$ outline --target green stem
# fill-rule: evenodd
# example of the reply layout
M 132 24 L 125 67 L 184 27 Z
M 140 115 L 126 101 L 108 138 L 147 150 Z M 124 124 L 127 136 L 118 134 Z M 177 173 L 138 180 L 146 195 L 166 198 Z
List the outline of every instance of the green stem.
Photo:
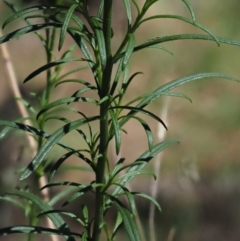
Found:
M 106 50 L 107 60 L 106 66 L 103 72 L 99 95 L 101 99 L 109 94 L 110 88 L 112 69 L 113 65 L 112 61 L 111 46 L 111 33 L 112 11 L 112 0 L 105 0 L 104 5 L 103 28 L 104 37 Z M 109 101 L 105 101 L 100 107 L 100 135 L 99 152 L 102 156 L 99 159 L 97 163 L 96 174 L 96 183 L 100 183 L 105 184 L 105 166 L 107 161 L 107 155 L 109 139 L 108 134 L 109 136 L 108 123 L 108 111 Z M 95 216 L 93 230 L 92 241 L 99 241 L 101 233 L 101 225 L 103 221 L 104 209 L 104 198 L 103 187 L 96 188 L 95 201 Z

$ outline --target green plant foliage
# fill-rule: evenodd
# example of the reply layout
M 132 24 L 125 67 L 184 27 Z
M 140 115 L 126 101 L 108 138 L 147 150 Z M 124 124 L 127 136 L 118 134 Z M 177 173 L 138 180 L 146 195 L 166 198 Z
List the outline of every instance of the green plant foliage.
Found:
M 145 17 L 150 7 L 157 3 L 157 0 L 144 0 L 141 7 L 136 0 L 128 0 L 118 1 L 123 4 L 127 23 L 127 28 L 124 38 L 114 53 L 112 47 L 114 41 L 113 35 L 117 30 L 112 23 L 112 16 L 117 13 L 113 12 L 113 0 L 102 0 L 98 7 L 96 17 L 90 14 L 87 1 L 83 0 L 60 1 L 49 5 L 41 4 L 18 11 L 12 4 L 5 2 L 9 8 L 13 11 L 13 15 L 4 22 L 2 28 L 6 28 L 10 24 L 16 20 L 24 19 L 26 26 L 15 30 L 0 37 L 0 44 L 23 36 L 29 33 L 35 33 L 43 47 L 46 54 L 46 63 L 33 71 L 25 78 L 24 82 L 35 81 L 35 77 L 42 73 L 46 74 L 46 85 L 44 91 L 39 95 L 33 94 L 32 97 L 36 99 L 38 106 L 34 107 L 24 99 L 18 99 L 27 109 L 32 126 L 24 124 L 25 119 L 21 118 L 16 122 L 4 120 L 0 120 L 0 124 L 3 128 L 0 133 L 0 138 L 4 138 L 11 129 L 19 130 L 34 136 L 38 149 L 32 160 L 24 170 L 20 172 L 20 180 L 27 180 L 32 174 L 37 179 L 48 175 L 49 183 L 39 187 L 40 191 L 35 193 L 25 190 L 10 191 L 0 199 L 9 202 L 24 211 L 29 221 L 29 225 L 0 228 L 0 235 L 7 235 L 17 233 L 26 233 L 30 241 L 33 234 L 54 234 L 62 236 L 69 241 L 79 238 L 83 241 L 98 241 L 103 240 L 104 234 L 108 241 L 112 241 L 116 239 L 121 226 L 123 226 L 130 241 L 141 241 L 139 230 L 135 220 L 137 213 L 137 207 L 134 197 L 138 196 L 146 199 L 151 202 L 161 211 L 161 207 L 156 200 L 147 194 L 131 191 L 127 186 L 137 175 L 148 175 L 155 178 L 155 174 L 144 168 L 152 159 L 166 148 L 179 143 L 175 140 L 167 140 L 160 143 L 155 143 L 154 136 L 149 123 L 145 120 L 144 115 L 150 117 L 166 129 L 166 125 L 159 116 L 146 109 L 149 104 L 163 96 L 181 97 L 191 101 L 189 97 L 183 94 L 171 91 L 182 85 L 193 81 L 207 78 L 228 79 L 234 81 L 239 81 L 231 76 L 220 73 L 199 73 L 175 79 L 161 86 L 149 93 L 135 97 L 126 103 L 125 96 L 133 80 L 137 79 L 142 72 L 131 73 L 130 62 L 132 55 L 136 52 L 151 47 L 157 48 L 172 54 L 169 50 L 158 44 L 179 40 L 203 40 L 214 41 L 219 47 L 221 43 L 240 46 L 240 41 L 215 36 L 209 29 L 197 22 L 193 8 L 187 0 L 181 0 L 189 11 L 191 18 L 183 16 L 166 14 Z M 148 147 L 136 160 L 126 163 L 124 157 L 120 157 L 119 161 L 113 165 L 108 158 L 109 146 L 113 139 L 115 143 L 115 154 L 121 155 L 122 136 L 125 124 L 133 120 L 137 121 L 142 127 L 145 133 Z M 138 45 L 135 32 L 146 22 L 153 20 L 172 19 L 190 24 L 205 34 L 182 34 L 158 37 Z M 57 182 L 52 181 L 60 170 L 90 171 L 94 175 L 92 183 L 84 184 L 61 180 Z M 60 208 L 55 209 L 54 204 L 61 202 L 64 207 L 88 193 L 92 194 L 95 200 L 94 211 L 90 212 L 88 205 L 83 205 L 80 209 L 82 217 Z M 59 85 L 67 86 L 70 82 L 80 86 L 70 96 L 58 99 L 53 101 L 51 97 Z M 74 148 L 60 140 L 73 131 L 77 133 L 77 138 L 85 143 L 84 147 Z M 69 106 L 71 103 L 80 104 L 84 102 L 98 110 L 97 115 L 89 116 Z M 46 202 L 41 198 L 41 190 L 61 186 L 65 188 Z M 83 70 L 88 70 L 92 75 L 94 82 L 70 77 L 72 73 L 78 73 Z M 113 229 L 107 222 L 106 215 L 113 205 L 117 208 L 117 215 Z M 80 227 L 81 233 L 72 232 L 62 216 L 67 216 L 76 221 Z M 76 45 L 68 47 L 58 60 L 55 54 L 55 49 L 61 50 L 67 46 L 66 39 L 68 34 Z M 48 216 L 54 224 L 56 229 L 38 226 L 41 218 Z M 46 132 L 48 120 L 64 124 L 50 134 Z M 55 146 L 61 147 L 65 152 L 53 162 L 50 155 Z M 80 165 L 66 166 L 65 161 L 73 155 L 78 157 L 81 161 Z M 65 110 L 78 116 L 76 120 L 69 119 L 61 110 Z M 74 63 L 78 66 L 63 73 L 64 66 L 69 63 Z M 74 57 L 76 49 L 80 50 L 84 57 Z M 40 22 L 36 24 L 31 23 L 33 18 L 38 18 Z M 93 122 L 98 122 L 99 129 L 93 128 Z M 128 206 L 123 203 L 122 197 L 126 198 Z M 132 10 L 137 10 L 135 18 Z M 23 202 L 14 197 L 20 198 Z

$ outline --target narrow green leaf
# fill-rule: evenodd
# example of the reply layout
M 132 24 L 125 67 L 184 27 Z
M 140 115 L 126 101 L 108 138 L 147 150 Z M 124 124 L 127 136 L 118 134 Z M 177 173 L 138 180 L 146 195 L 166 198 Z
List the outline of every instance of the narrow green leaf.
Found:
M 124 81 L 123 80 L 122 87 L 122 92 L 125 93 L 127 91 L 128 87 L 134 78 L 138 75 L 143 74 L 143 72 L 134 72 L 136 73 L 132 74 L 126 82 Z
M 110 93 L 111 97 L 114 93 L 118 84 L 120 77 L 122 73 L 122 69 L 123 59 L 120 59 L 117 70 L 115 75 L 114 80 L 111 87 Z
M 2 139 L 10 132 L 11 128 L 10 127 L 6 127 L 2 129 L 0 133 L 0 139 Z
M 130 58 L 135 46 L 135 38 L 133 34 L 129 33 L 128 36 L 128 44 L 126 50 L 124 54 L 122 68 L 122 70 L 124 70 L 129 61 Z
M 82 166 L 72 165 L 63 165 L 65 166 L 61 166 L 59 170 L 61 172 L 70 171 L 68 170 L 72 171 L 76 171 L 91 172 L 92 174 L 93 170 L 94 169 Z
M 65 239 L 69 241 L 74 240 L 76 240 L 70 236 L 74 236 L 80 238 L 82 237 L 82 235 L 78 233 L 65 231 L 66 230 L 61 230 L 34 226 L 20 225 L 22 226 L 15 226 L 3 228 L 0 229 L 0 235 L 3 236 L 11 234 L 19 233 L 36 234 L 54 234 L 62 236 L 65 236 Z
M 40 6 L 35 6 L 27 8 L 23 9 L 25 10 L 18 11 L 18 12 L 14 14 L 10 17 L 3 23 L 2 28 L 3 29 L 11 22 L 19 18 L 24 16 L 25 15 L 34 11 L 45 10 L 51 10 L 63 8 L 61 9 L 67 9 L 67 7 L 62 5 L 57 5 L 59 6 L 55 5 L 56 6 L 48 5 L 38 5 Z
M 42 137 L 46 139 L 48 139 L 52 136 L 47 133 L 39 129 L 21 123 L 15 122 L 10 121 L 0 120 L 0 126 L 4 126 L 14 128 L 20 130 L 25 131 L 37 136 Z M 66 143 L 61 142 L 57 142 L 56 144 L 68 151 L 73 151 L 76 150 L 72 148 L 65 144 Z M 85 156 L 80 153 L 76 152 L 75 155 L 88 163 L 88 159 Z
M 37 217 L 40 217 L 44 215 L 47 215 L 51 213 L 55 213 L 62 214 L 68 216 L 72 218 L 78 222 L 79 222 L 84 228 L 85 224 L 79 217 L 72 213 L 64 210 L 48 210 L 50 211 L 42 212 L 40 214 L 39 213 Z
M 145 162 L 143 161 L 135 161 L 131 163 L 123 166 L 121 165 L 113 172 L 111 173 L 111 177 L 112 179 L 116 177 L 115 176 L 125 169 L 126 169 L 130 167 L 137 166 L 139 166 Z
M 90 222 L 89 221 L 88 209 L 86 205 L 84 205 L 82 209 L 83 216 L 84 218 L 84 222 L 86 223 Z
M 153 173 L 149 171 L 143 170 L 130 171 L 130 169 L 124 174 L 119 176 L 114 180 L 118 181 L 129 177 L 132 178 L 133 178 L 138 175 L 148 175 L 153 176 L 156 181 L 156 175 Z M 138 164 L 137 166 L 139 166 Z
M 77 199 L 77 198 L 82 196 L 86 194 L 88 192 L 93 190 L 97 187 L 101 186 L 104 184 L 100 184 L 92 183 L 94 184 L 87 185 L 87 186 L 82 188 L 74 193 L 67 201 L 62 204 L 62 206 L 65 206 Z
M 182 0 L 189 10 L 192 17 L 192 21 L 195 23 L 196 20 L 195 15 L 193 9 L 187 0 Z
M 160 45 L 154 45 L 147 48 L 150 48 L 162 50 L 172 55 L 173 55 L 173 52 L 172 52 L 166 48 Z
M 49 180 L 52 180 L 58 170 L 64 162 L 66 160 L 71 156 L 78 152 L 81 152 L 81 150 L 76 150 L 69 152 L 65 154 L 55 162 L 53 166 L 50 171 L 49 176 Z M 87 163 L 91 166 L 92 163 L 91 162 L 87 157 L 86 160 L 87 158 Z
M 115 113 L 113 112 L 115 111 L 109 110 L 109 113 L 111 117 L 113 127 L 114 131 L 115 141 L 116 154 L 118 155 L 120 151 L 121 143 L 121 130 L 119 126 L 118 119 Z
M 103 14 L 104 4 L 104 0 L 102 0 L 99 6 L 98 11 L 98 15 L 97 13 L 98 18 L 101 18 Z
M 13 204 L 14 205 L 22 209 L 23 210 L 25 210 L 25 206 L 19 201 L 11 197 L 7 196 L 0 196 L 0 200 L 3 200 Z
M 77 83 L 82 84 L 92 89 L 97 91 L 97 88 L 93 85 L 86 81 L 79 79 L 69 79 L 61 81 L 60 81 L 54 86 L 56 87 L 61 84 L 66 83 Z
M 123 0 L 123 1 L 126 11 L 128 22 L 129 27 L 132 23 L 132 14 L 130 0 Z
M 69 104 L 75 102 L 82 102 L 93 103 L 97 105 L 98 102 L 95 100 L 90 98 L 84 97 L 66 97 L 68 98 L 64 98 L 53 102 L 47 105 L 42 109 L 39 112 L 36 117 L 36 119 L 40 119 L 38 118 L 44 113 L 52 108 L 56 107 L 63 104 Z
M 215 41 L 218 45 L 219 47 L 219 41 L 217 37 L 207 28 L 204 26 L 200 24 L 195 21 L 188 19 L 188 18 L 177 15 L 155 15 L 153 16 L 152 16 L 142 20 L 140 23 L 141 25 L 144 22 L 154 19 L 167 18 L 172 19 L 176 19 L 182 21 L 183 21 L 192 25 L 193 25 L 209 34 Z
M 182 40 L 202 40 L 215 41 L 215 40 L 212 36 L 208 35 L 196 34 L 181 34 L 177 35 L 173 35 L 161 37 L 156 38 L 149 41 L 143 44 L 139 45 L 134 48 L 134 52 L 138 51 L 147 47 L 162 43 L 171 41 Z M 218 37 L 216 36 L 217 39 L 219 43 L 223 43 L 231 45 L 240 46 L 240 41 L 226 38 Z
M 77 72 L 80 71 L 84 70 L 89 68 L 89 66 L 84 66 L 80 67 L 74 68 L 69 71 L 68 71 L 59 77 L 58 77 L 57 81 L 59 81 L 63 79 L 67 76 L 69 76 L 69 75 Z
M 62 190 L 53 196 L 48 203 L 50 206 L 54 206 L 56 204 L 61 200 L 64 198 L 65 198 L 75 191 L 76 191 L 76 187 L 69 187 L 66 189 Z
M 89 122 L 99 119 L 99 116 L 92 116 L 94 117 L 85 118 L 78 120 L 74 121 L 71 123 L 65 125 L 56 131 L 51 135 L 40 149 L 32 161 L 28 166 L 19 179 L 22 180 L 26 178 L 30 175 L 31 175 L 34 170 L 36 170 L 43 160 L 48 153 L 53 147 L 63 136 L 67 134 L 71 131 L 74 130 L 80 126 Z
M 52 207 L 50 206 L 37 196 L 31 193 L 21 190 L 18 190 L 14 191 L 8 192 L 8 194 L 24 198 L 30 201 L 36 205 L 40 210 L 44 212 L 47 211 L 52 210 Z M 48 214 L 48 216 L 59 230 L 60 231 L 65 231 L 70 232 L 70 231 L 67 225 L 64 221 L 59 214 L 55 214 Z M 73 238 L 69 239 L 68 237 L 65 237 L 66 240 L 71 241 L 76 240 Z
M 159 98 L 161 96 L 165 96 L 178 97 L 186 99 L 191 102 L 193 101 L 186 95 L 181 93 L 171 92 L 157 92 L 157 93 L 155 91 L 151 92 L 152 93 L 142 95 L 132 100 L 126 104 L 127 106 L 133 104 L 135 102 L 140 101 L 138 100 L 143 100 L 150 97 L 151 98 L 151 102 L 148 103 L 152 103 L 155 100 Z
M 136 8 L 138 15 L 139 17 L 140 13 L 140 9 L 136 1 L 135 0 L 131 0 Z
M 123 221 L 122 217 L 120 212 L 118 211 L 116 220 L 113 230 L 113 234 L 111 238 L 113 240 L 116 235 L 116 234 L 120 227 Z
M 137 227 L 134 219 L 131 213 L 123 206 L 119 200 L 113 199 L 114 204 L 120 213 L 121 214 L 124 226 L 127 233 L 130 241 L 140 241 L 139 232 L 137 229 Z
M 122 187 L 120 188 L 124 191 L 120 194 L 122 194 L 126 196 L 129 203 L 130 208 L 131 210 L 131 214 L 135 216 L 137 213 L 136 206 L 135 202 L 134 197 L 130 191 L 124 186 L 118 183 L 115 183 L 115 182 L 111 184 L 116 185 L 120 187 Z
M 115 106 L 113 107 L 109 107 L 112 109 L 127 109 L 132 110 L 133 114 L 135 111 L 135 113 L 139 113 L 139 112 L 149 116 L 156 120 L 162 124 L 167 131 L 167 127 L 163 121 L 157 116 L 151 112 L 143 109 L 140 106 L 140 109 L 137 105 L 137 107 L 127 106 Z
M 228 75 L 223 74 L 219 73 L 213 73 L 209 72 L 211 73 L 200 73 L 183 77 L 179 78 L 168 83 L 160 87 L 156 90 L 155 89 L 154 93 L 163 92 L 167 92 L 177 87 L 189 82 L 201 79 L 208 78 L 220 78 L 227 79 L 238 82 L 240 81 Z
M 57 23 L 45 23 L 41 24 L 34 24 L 30 26 L 24 27 L 14 31 L 1 37 L 0 38 L 0 44 L 1 44 L 10 40 L 15 39 L 13 38 L 18 38 L 26 34 L 31 32 L 35 32 L 42 29 L 46 29 L 57 28 L 61 27 L 61 24 Z
M 221 78 L 228 79 L 230 80 L 239 82 L 237 79 L 227 75 L 219 73 L 201 73 L 193 75 L 183 77 L 172 81 L 160 87 L 154 91 L 152 93 L 157 95 L 164 92 L 168 92 L 177 87 L 189 82 L 194 81 L 199 79 L 208 78 Z M 149 104 L 153 101 L 153 98 L 152 97 L 148 97 L 144 99 L 135 107 L 139 108 L 143 108 Z M 120 126 L 122 126 L 130 119 L 124 118 L 119 122 Z M 133 110 L 129 112 L 129 115 L 134 115 L 139 112 Z
M 39 68 L 33 72 L 25 78 L 24 83 L 28 81 L 44 71 L 48 70 L 49 68 L 57 66 L 62 64 L 74 62 L 79 61 L 86 61 L 86 59 L 78 58 L 66 58 L 68 59 L 64 58 L 66 59 L 62 59 L 49 63 L 48 63 L 45 65 Z
M 143 161 L 141 162 L 144 162 L 140 165 L 136 165 L 129 168 L 128 172 L 142 170 L 149 161 L 166 148 L 170 146 L 178 143 L 178 141 L 172 140 L 168 141 L 165 141 L 154 146 L 150 152 L 149 150 L 143 153 L 135 162 Z M 121 180 L 120 184 L 124 186 L 125 185 L 130 182 L 133 178 L 133 176 L 129 176 Z M 122 191 L 120 187 L 116 187 L 112 194 L 114 196 Z
M 94 26 L 94 30 L 98 46 L 98 48 L 97 52 L 99 51 L 100 56 L 101 60 L 101 64 L 103 69 L 105 68 L 107 59 L 106 50 L 105 41 L 103 31 L 101 26 L 98 20 L 99 19 L 93 18 L 92 17 L 91 21 Z
M 162 211 L 160 205 L 159 204 L 155 199 L 148 195 L 144 193 L 134 192 L 131 193 L 134 195 L 136 195 L 144 198 L 150 200 L 154 205 L 155 203 L 155 205 L 160 212 Z
M 112 178 L 113 177 L 117 174 L 119 170 L 122 166 L 124 161 L 125 161 L 125 158 L 120 158 L 120 159 L 117 163 L 113 169 L 111 173 Z
M 147 136 L 148 141 L 148 145 L 150 151 L 151 150 L 153 146 L 153 140 L 154 140 L 152 132 L 149 125 L 148 126 L 147 121 L 146 123 L 143 119 L 133 115 L 126 115 L 128 116 L 123 116 L 120 118 L 133 118 L 140 122 L 140 123 L 142 126 Z
M 42 190 L 46 188 L 58 186 L 66 186 L 75 187 L 82 188 L 87 186 L 79 183 L 73 182 L 64 181 L 62 182 L 57 182 L 49 183 L 42 187 L 41 188 L 40 190 Z
M 72 15 L 74 11 L 78 6 L 78 4 L 74 4 L 70 6 L 69 10 L 68 10 L 64 20 L 63 19 L 63 24 L 61 29 L 59 42 L 58 49 L 60 51 L 63 45 L 66 35 L 68 26 L 71 19 Z

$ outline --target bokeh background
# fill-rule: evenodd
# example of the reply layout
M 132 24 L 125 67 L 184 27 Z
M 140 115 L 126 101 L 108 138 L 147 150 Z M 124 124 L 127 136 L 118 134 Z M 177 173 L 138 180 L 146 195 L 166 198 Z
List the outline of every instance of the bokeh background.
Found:
M 148 107 L 165 120 L 169 128 L 164 139 L 178 139 L 181 144 L 168 148 L 156 161 L 161 163 L 159 171 L 157 199 L 162 207 L 162 213 L 156 213 L 155 220 L 157 240 L 168 241 L 196 241 L 231 240 L 236 241 L 240 239 L 240 146 L 240 87 L 239 83 L 221 79 L 206 79 L 185 85 L 175 90 L 188 95 L 192 100 L 192 104 L 185 99 L 163 97 Z M 173 56 L 160 50 L 150 49 L 133 55 L 130 72 L 143 70 L 144 74 L 134 81 L 127 95 L 128 99 L 155 89 L 161 85 L 179 77 L 200 72 L 221 72 L 240 79 L 239 67 L 240 59 L 240 48 L 221 44 L 220 48 L 214 42 L 188 41 L 184 40 L 167 43 L 163 45 L 173 52 Z M 239 14 L 240 4 L 239 0 L 223 1 L 212 0 L 208 2 L 202 1 L 190 1 L 195 11 L 197 21 L 212 30 L 215 35 L 240 40 L 240 19 Z M 25 85 L 22 84 L 23 79 L 32 71 L 44 64 L 44 54 L 40 43 L 33 33 L 28 36 L 9 42 L 8 47 L 16 72 L 22 94 L 27 100 L 32 101 L 28 91 L 41 92 L 44 86 L 44 75 L 40 75 L 33 81 Z M 12 133 L 0 141 L 0 194 L 18 185 L 18 176 L 14 171 L 30 161 L 26 150 L 24 137 L 19 134 Z M 186 23 L 175 20 L 160 19 L 146 23 L 137 32 L 137 43 L 142 43 L 148 39 L 160 36 L 182 33 L 201 33 Z M 127 125 L 128 135 L 124 135 L 121 154 L 130 162 L 140 155 L 147 147 L 144 131 L 133 121 Z M 13 96 L 9 87 L 3 61 L 0 54 L 0 119 L 15 120 L 19 117 Z M 181 0 L 161 0 L 152 7 L 148 15 L 157 14 L 175 14 L 190 17 L 188 10 Z M 1 227 L 22 223 L 23 214 L 11 205 L 0 200 Z M 124 35 L 126 28 L 125 14 L 122 5 L 122 1 L 116 1 L 114 19 L 116 47 Z M 134 190 L 150 193 L 153 183 L 150 177 L 139 177 L 130 184 Z M 85 182 L 93 179 L 90 173 L 68 172 L 61 175 L 66 180 Z M 141 220 L 148 231 L 149 203 L 139 199 L 138 203 Z M 75 84 L 68 87 L 58 88 L 54 94 L 53 99 L 72 94 L 76 88 Z M 1 0 L 0 5 L 0 24 L 12 13 Z M 4 34 L 25 25 L 23 21 L 17 21 L 5 29 Z M 33 1 L 18 1 L 13 1 L 20 6 L 37 4 Z M 84 72 L 74 77 L 92 79 L 88 72 Z M 91 0 L 88 4 L 93 13 L 98 1 Z M 158 127 L 156 123 L 149 119 L 153 131 L 158 135 Z M 72 136 L 65 140 L 74 146 L 77 141 Z M 0 238 L 0 240 L 15 240 L 16 236 Z M 83 105 L 80 110 L 89 112 L 89 107 Z M 154 171 L 154 161 L 147 168 Z M 69 37 L 65 45 L 73 43 Z M 57 127 L 49 125 L 49 132 Z M 114 153 L 110 152 L 110 158 L 115 159 Z M 71 159 L 68 163 L 75 163 L 77 160 Z M 163 111 L 167 111 L 167 119 L 164 115 Z M 70 208 L 78 208 L 77 203 Z M 90 204 L 92 200 L 91 197 L 87 197 Z M 77 51 L 74 56 L 80 56 Z

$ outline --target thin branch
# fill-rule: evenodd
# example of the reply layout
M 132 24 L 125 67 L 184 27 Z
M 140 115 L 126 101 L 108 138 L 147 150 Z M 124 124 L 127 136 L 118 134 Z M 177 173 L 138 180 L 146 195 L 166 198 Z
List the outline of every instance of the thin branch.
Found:
M 162 160 L 163 152 L 160 152 L 155 158 L 153 170 L 155 171 L 155 173 L 157 181 L 153 181 L 150 186 L 151 187 L 150 192 L 151 198 L 152 196 L 155 200 L 156 199 L 158 190 L 158 186 L 160 173 L 161 162 Z M 149 217 L 149 223 L 150 237 L 150 241 L 156 241 L 155 230 L 155 224 L 154 220 L 155 212 L 155 205 L 151 202 L 150 206 Z M 162 109 L 159 115 L 161 118 L 165 123 L 167 126 L 167 117 L 169 106 L 169 97 L 164 104 Z M 161 142 L 165 139 L 166 133 L 166 131 L 160 123 L 158 123 L 157 130 L 157 142 Z
M 18 83 L 14 69 L 11 61 L 9 52 L 8 51 L 6 43 L 0 45 L 0 48 L 2 52 L 2 55 L 6 71 L 7 74 L 10 87 L 16 100 L 20 98 L 22 100 L 22 96 L 19 89 Z M 21 101 L 16 101 L 16 104 L 21 117 L 25 118 L 24 123 L 24 124 L 32 126 L 31 120 L 27 119 L 29 116 L 27 109 Z M 32 158 L 36 155 L 38 147 L 36 142 L 32 137 L 31 135 L 26 133 L 26 137 L 29 145 L 29 149 L 31 150 L 31 156 Z M 41 193 L 41 196 L 44 201 L 47 202 L 49 201 L 49 191 L 46 187 Z M 45 175 L 41 176 L 38 181 L 39 183 L 39 187 L 44 187 L 47 183 L 47 179 Z M 46 224 L 48 228 L 54 229 L 55 227 L 49 218 L 46 218 Z M 54 235 L 50 235 L 51 240 L 54 241 L 58 241 L 60 240 L 58 236 Z M 3 35 L 0 29 L 0 36 L 2 36 Z

